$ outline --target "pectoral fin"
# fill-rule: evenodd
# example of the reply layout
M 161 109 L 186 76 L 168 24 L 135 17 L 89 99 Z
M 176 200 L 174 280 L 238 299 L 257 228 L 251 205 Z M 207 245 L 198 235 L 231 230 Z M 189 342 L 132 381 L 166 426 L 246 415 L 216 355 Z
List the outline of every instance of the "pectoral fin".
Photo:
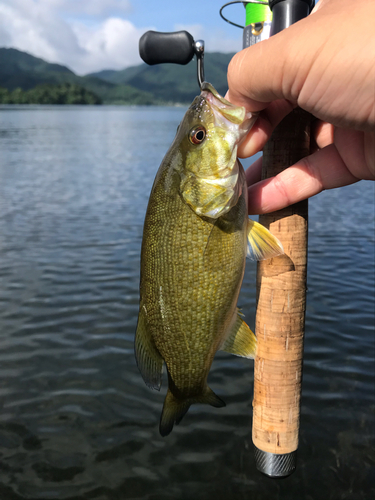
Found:
M 254 334 L 248 326 L 242 319 L 237 311 L 236 320 L 226 340 L 222 346 L 220 350 L 239 356 L 249 358 L 253 358 L 255 357 L 257 342 L 256 338 Z
M 160 390 L 163 364 L 163 359 L 155 346 L 150 334 L 147 330 L 147 317 L 144 307 L 141 307 L 139 314 L 135 340 L 135 355 L 138 367 L 147 386 L 153 389 Z
M 260 261 L 258 260 L 263 260 L 280 255 L 284 254 L 283 246 L 277 238 L 271 234 L 269 230 L 259 223 L 248 218 L 247 231 L 247 237 L 248 241 L 247 250 L 247 255 L 250 259 Z

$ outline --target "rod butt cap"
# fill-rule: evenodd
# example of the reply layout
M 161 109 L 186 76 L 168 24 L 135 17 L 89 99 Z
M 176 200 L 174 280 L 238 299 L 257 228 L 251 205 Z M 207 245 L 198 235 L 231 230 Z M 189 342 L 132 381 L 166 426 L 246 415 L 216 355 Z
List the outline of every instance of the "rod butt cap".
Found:
M 264 474 L 272 478 L 279 478 L 286 477 L 293 473 L 296 467 L 296 459 L 297 451 L 285 454 L 275 454 L 268 452 L 263 451 L 259 449 L 254 445 L 254 449 L 256 465 L 257 469 Z

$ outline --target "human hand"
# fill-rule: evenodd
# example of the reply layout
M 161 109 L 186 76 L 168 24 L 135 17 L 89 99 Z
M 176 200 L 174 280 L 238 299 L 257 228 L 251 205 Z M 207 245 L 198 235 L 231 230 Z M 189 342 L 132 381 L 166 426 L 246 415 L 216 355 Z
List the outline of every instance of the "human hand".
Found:
M 352 0 L 320 0 L 310 16 L 269 39 L 243 50 L 234 56 L 228 68 L 228 91 L 226 98 L 235 104 L 245 106 L 248 111 L 261 111 L 258 120 L 240 146 L 238 152 L 240 157 L 249 157 L 261 150 L 276 126 L 294 107 L 299 106 L 317 117 L 312 130 L 317 147 L 313 153 L 274 177 L 261 181 L 261 159 L 257 160 L 246 172 L 248 183 L 249 213 L 264 213 L 274 211 L 316 194 L 323 190 L 347 185 L 362 179 L 375 179 L 375 32 L 373 26 L 375 15 L 375 2 L 371 0 L 358 0 L 353 4 Z

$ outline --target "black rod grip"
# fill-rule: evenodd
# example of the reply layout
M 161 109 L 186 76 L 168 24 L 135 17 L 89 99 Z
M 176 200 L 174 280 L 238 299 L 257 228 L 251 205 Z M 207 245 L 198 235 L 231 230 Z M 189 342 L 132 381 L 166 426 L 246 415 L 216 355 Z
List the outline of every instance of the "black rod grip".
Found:
M 153 65 L 163 63 L 174 63 L 184 65 L 190 62 L 194 55 L 194 40 L 191 34 L 186 31 L 182 31 L 166 33 L 153 31 L 148 31 L 141 36 L 139 43 L 139 52 L 141 57 L 146 64 Z
M 315 0 L 270 0 L 269 4 L 273 14 L 273 17 L 270 36 L 276 34 L 302 19 L 308 16 L 315 4 Z

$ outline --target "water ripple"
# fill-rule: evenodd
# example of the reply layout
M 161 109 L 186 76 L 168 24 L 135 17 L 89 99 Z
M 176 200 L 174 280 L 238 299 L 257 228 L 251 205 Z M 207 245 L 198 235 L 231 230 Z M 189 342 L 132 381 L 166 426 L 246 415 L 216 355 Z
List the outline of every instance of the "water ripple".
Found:
M 374 183 L 365 182 L 321 194 L 310 202 L 308 289 L 299 465 L 294 475 L 282 482 L 272 482 L 256 472 L 251 441 L 253 362 L 219 352 L 209 375 L 209 384 L 228 404 L 222 409 L 194 405 L 166 440 L 158 434 L 158 423 L 166 390 L 166 377 L 160 392 L 150 391 L 142 381 L 134 360 L 133 342 L 138 310 L 139 257 L 143 222 L 149 191 L 157 168 L 172 138 L 184 110 L 171 108 L 69 107 L 22 107 L 2 110 L 0 116 L 0 376 L 0 500 L 113 500 L 148 499 L 216 500 L 232 498 L 320 500 L 323 490 L 326 499 L 350 498 L 354 500 L 372 498 L 375 492 L 371 474 L 375 463 L 373 425 L 374 391 Z M 255 264 L 248 263 L 239 303 L 251 328 L 255 321 Z

